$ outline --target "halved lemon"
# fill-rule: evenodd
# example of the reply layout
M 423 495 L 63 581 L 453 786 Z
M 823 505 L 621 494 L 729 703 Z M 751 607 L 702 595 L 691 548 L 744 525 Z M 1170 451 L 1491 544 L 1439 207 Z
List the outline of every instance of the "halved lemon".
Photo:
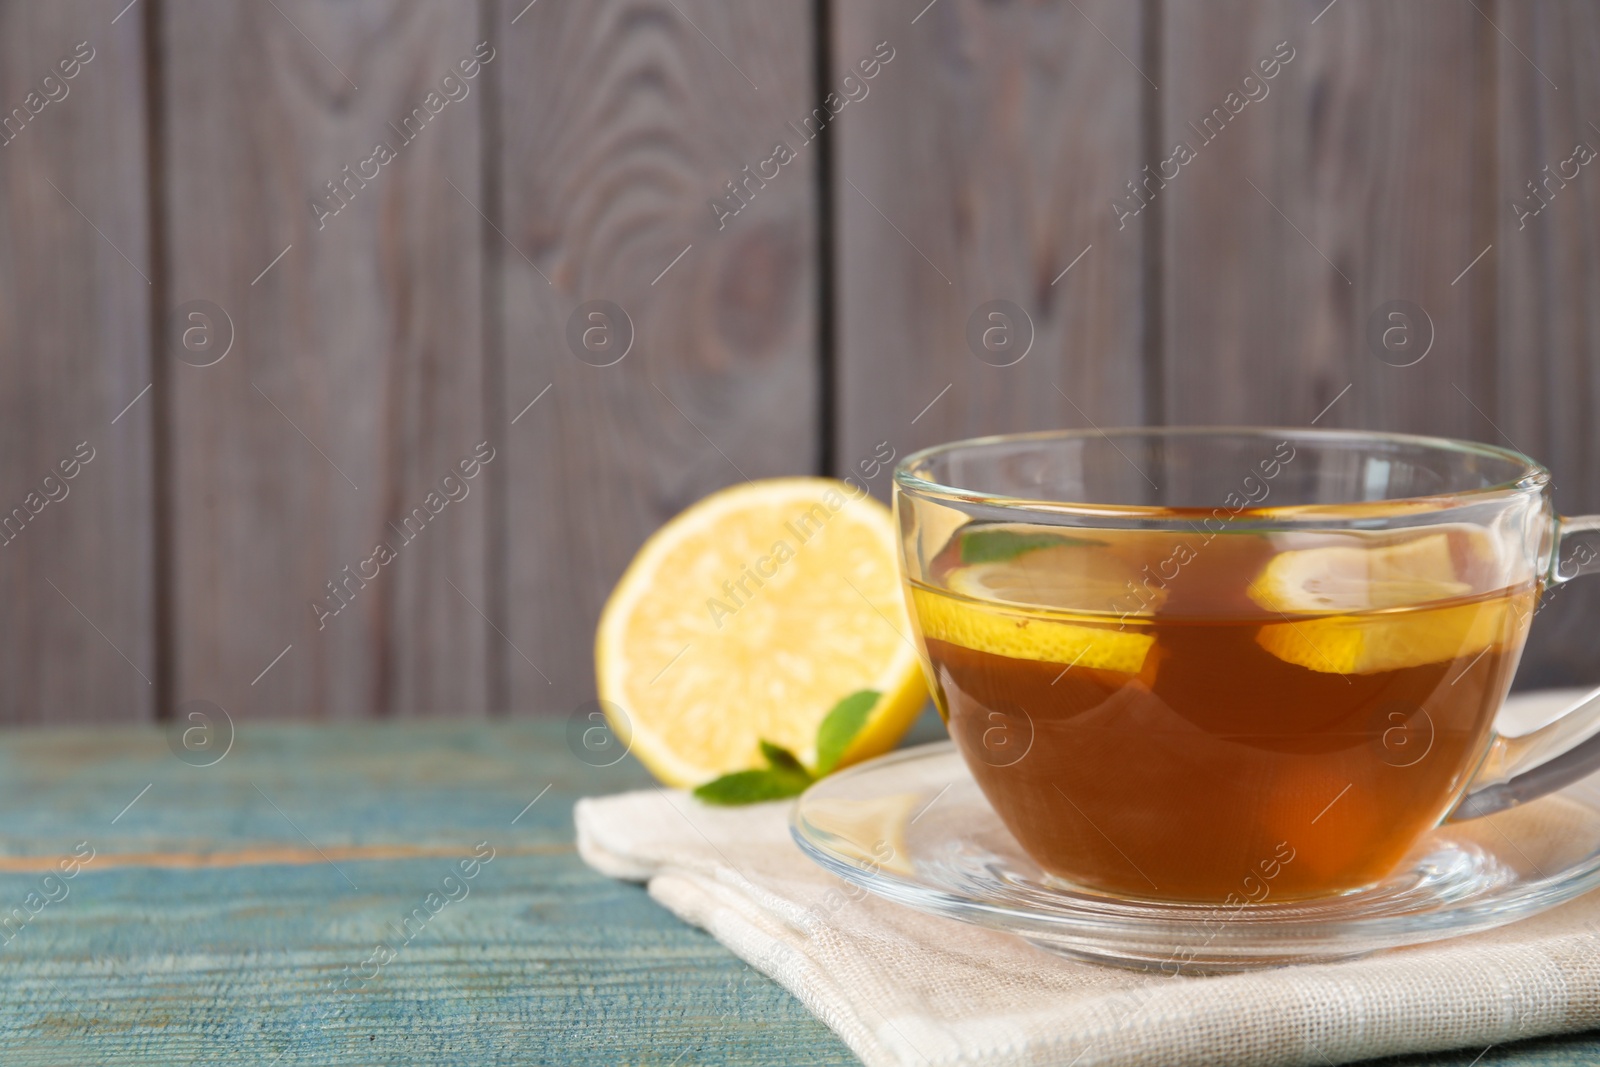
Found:
M 764 765 L 758 745 L 763 739 L 788 748 L 808 765 L 815 765 L 816 729 L 838 700 L 860 690 L 876 690 L 882 695 L 840 763 L 851 763 L 889 750 L 910 726 L 927 698 L 902 597 L 897 561 L 897 533 L 889 509 L 842 482 L 818 478 L 786 478 L 753 482 L 714 493 L 676 516 L 645 543 L 606 603 L 595 640 L 599 696 L 628 719 L 613 726 L 631 741 L 631 750 L 663 783 L 692 787 L 725 773 Z
M 1368 547 L 1330 546 L 1282 552 L 1273 558 L 1247 592 L 1257 604 L 1285 615 L 1288 621 L 1262 626 L 1256 643 L 1283 661 L 1323 673 L 1367 674 L 1448 661 L 1476 654 L 1515 635 L 1514 597 L 1449 604 L 1475 591 L 1467 576 L 1493 562 L 1493 543 L 1484 531 L 1468 527 Z

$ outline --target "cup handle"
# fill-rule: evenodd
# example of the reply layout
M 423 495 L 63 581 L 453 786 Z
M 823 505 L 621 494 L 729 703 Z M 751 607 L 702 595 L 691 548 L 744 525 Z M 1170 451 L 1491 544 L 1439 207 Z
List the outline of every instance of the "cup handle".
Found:
M 1446 821 L 1457 822 L 1505 810 L 1562 788 L 1600 769 L 1600 689 L 1595 689 L 1573 704 L 1547 726 L 1519 736 L 1497 735 L 1479 771 Z M 1600 516 L 1556 520 L 1557 541 L 1546 583 L 1551 588 L 1585 574 L 1600 573 Z

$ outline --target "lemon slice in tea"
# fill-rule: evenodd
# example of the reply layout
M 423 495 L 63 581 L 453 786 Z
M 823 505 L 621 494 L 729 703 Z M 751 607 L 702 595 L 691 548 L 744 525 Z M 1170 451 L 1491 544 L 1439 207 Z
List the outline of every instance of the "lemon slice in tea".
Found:
M 1016 659 L 1110 670 L 1133 674 L 1140 672 L 1154 637 L 1129 629 L 1118 629 L 1117 624 L 1083 625 L 1043 615 L 950 597 L 919 586 L 913 589 L 914 602 L 924 638 L 949 642 L 973 650 Z
M 761 766 L 760 740 L 782 745 L 813 767 L 818 726 L 837 701 L 861 689 L 882 694 L 840 762 L 849 763 L 887 751 L 904 734 L 927 698 L 905 611 L 897 563 L 897 532 L 889 509 L 841 482 L 817 478 L 787 478 L 753 482 L 712 494 L 680 514 L 645 542 L 603 609 L 596 640 L 599 696 L 628 718 L 616 730 L 631 739 L 631 750 L 661 781 L 677 786 L 694 786 L 726 773 Z
M 1119 614 L 1139 605 L 1144 612 L 1159 605 L 1166 592 L 1164 588 L 1145 589 L 1143 601 L 1130 592 L 1129 583 L 1137 584 L 1138 568 L 1114 551 L 1112 544 L 1089 537 L 995 525 L 964 532 L 956 541 L 956 558 L 950 564 L 944 580 L 951 590 L 972 598 L 1096 614 Z
M 1291 618 L 1261 627 L 1256 643 L 1283 661 L 1324 673 L 1369 674 L 1447 661 L 1474 654 L 1514 636 L 1516 621 L 1510 596 L 1459 604 L 1476 587 L 1467 577 L 1493 564 L 1493 544 L 1486 532 L 1473 528 L 1460 528 L 1366 548 L 1340 545 L 1287 551 L 1274 556 L 1247 593 L 1258 605 Z
M 1440 532 L 1370 548 L 1339 545 L 1287 551 L 1275 555 L 1249 590 L 1250 598 L 1263 607 L 1290 614 L 1322 614 L 1412 606 L 1462 596 L 1471 591 L 1471 583 L 1460 580 L 1448 533 Z M 1479 542 L 1487 542 L 1487 535 L 1477 534 Z
M 1114 554 L 1108 544 L 1090 538 L 1021 527 L 990 525 L 961 532 L 933 569 L 956 598 L 919 585 L 912 593 L 924 637 L 1011 658 L 1134 673 L 1140 671 L 1154 638 L 1126 627 L 1120 619 L 1123 612 L 1151 610 L 1165 591 L 1147 591 L 1144 602 L 1130 592 L 1127 584 L 1138 576 L 1131 564 Z

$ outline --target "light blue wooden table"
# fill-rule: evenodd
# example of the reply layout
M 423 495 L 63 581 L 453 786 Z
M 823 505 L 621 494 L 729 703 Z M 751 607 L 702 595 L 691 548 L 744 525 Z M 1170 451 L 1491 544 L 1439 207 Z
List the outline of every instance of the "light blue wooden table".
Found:
M 649 901 L 641 888 L 609 881 L 583 867 L 572 846 L 571 806 L 578 797 L 642 786 L 648 777 L 631 759 L 607 768 L 588 767 L 568 750 L 564 720 L 497 725 L 392 725 L 242 729 L 225 759 L 205 768 L 180 762 L 159 730 L 12 732 L 0 745 L 0 1063 L 14 1067 L 72 1064 L 661 1064 L 850 1064 L 850 1053 L 785 991 Z M 1589 1064 L 1600 1062 L 1600 1034 L 1388 1062 L 1452 1064 Z M 388 944 L 394 958 L 373 955 L 378 943 Z

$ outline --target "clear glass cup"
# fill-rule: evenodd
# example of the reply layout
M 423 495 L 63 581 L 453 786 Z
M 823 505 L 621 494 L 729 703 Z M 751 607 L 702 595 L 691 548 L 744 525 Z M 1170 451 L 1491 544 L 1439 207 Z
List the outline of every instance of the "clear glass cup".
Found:
M 1542 591 L 1600 566 L 1600 519 L 1558 519 L 1551 505 L 1549 472 L 1523 455 L 1491 446 L 1415 436 L 1301 429 L 1173 428 L 1047 432 L 959 441 L 910 455 L 895 472 L 908 608 L 934 698 L 975 781 L 1019 844 L 1048 872 L 1076 887 L 1113 896 L 1188 902 L 1319 898 L 1377 884 L 1440 822 L 1495 812 L 1573 782 L 1600 766 L 1600 700 L 1588 698 L 1545 727 L 1515 737 L 1494 728 Z

